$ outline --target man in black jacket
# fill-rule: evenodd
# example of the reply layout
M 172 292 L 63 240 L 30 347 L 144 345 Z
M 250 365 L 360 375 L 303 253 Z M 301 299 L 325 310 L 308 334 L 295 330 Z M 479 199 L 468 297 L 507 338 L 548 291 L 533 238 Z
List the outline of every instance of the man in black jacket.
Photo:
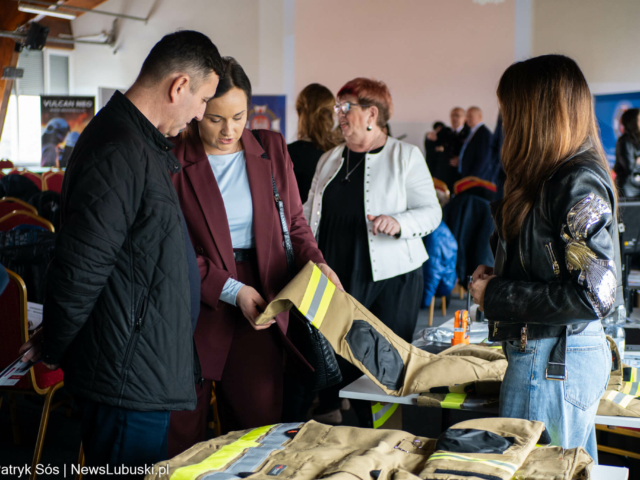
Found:
M 62 224 L 57 241 L 55 258 L 49 269 L 44 313 L 42 359 L 49 368 L 63 367 L 65 386 L 75 395 L 82 407 L 82 439 L 87 465 L 114 468 L 147 466 L 167 457 L 167 435 L 170 411 L 195 408 L 194 376 L 199 368 L 193 345 L 193 327 L 199 311 L 199 273 L 178 200 L 169 175 L 181 168 L 165 135 L 175 136 L 193 119 L 201 120 L 208 100 L 214 96 L 223 67 L 218 50 L 208 37 L 198 32 L 182 31 L 165 36 L 150 52 L 134 85 L 123 95 L 118 91 L 84 130 L 75 147 L 65 175 L 62 194 Z
M 459 157 L 456 161 L 452 160 L 452 166 L 457 166 L 461 178 L 469 176 L 475 176 L 490 181 L 495 182 L 495 173 L 497 173 L 491 154 L 491 142 L 492 136 L 491 131 L 484 125 L 481 108 L 476 107 L 471 107 L 467 110 L 466 123 L 470 130 L 468 135 L 461 149 Z
M 443 153 L 438 159 L 435 177 L 445 182 L 452 193 L 453 191 L 453 186 L 456 181 L 460 179 L 457 169 L 457 162 L 454 167 L 451 162 L 454 158 L 456 163 L 463 144 L 469 132 L 469 127 L 465 124 L 466 112 L 462 107 L 455 107 L 450 111 L 451 128 L 448 134 L 442 139 Z

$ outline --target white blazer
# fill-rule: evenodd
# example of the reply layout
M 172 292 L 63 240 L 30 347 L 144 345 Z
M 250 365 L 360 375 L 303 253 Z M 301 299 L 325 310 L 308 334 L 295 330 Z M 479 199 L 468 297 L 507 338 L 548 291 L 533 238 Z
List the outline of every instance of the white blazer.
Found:
M 364 165 L 366 172 L 364 188 L 365 207 L 364 216 L 369 214 L 376 216 L 383 214 L 393 217 L 400 224 L 401 230 L 399 239 L 383 234 L 372 235 L 372 223 L 367 220 L 367 224 L 372 273 L 374 282 L 394 277 L 415 270 L 429 258 L 421 238 L 429 234 L 439 226 L 442 218 L 442 213 L 435 191 L 432 179 L 421 151 L 415 146 L 389 137 L 381 152 L 373 155 L 366 154 Z M 341 169 L 343 162 L 342 156 L 345 145 L 343 144 L 325 153 L 319 160 L 307 201 L 303 207 L 304 214 L 316 238 L 321 225 L 323 192 Z

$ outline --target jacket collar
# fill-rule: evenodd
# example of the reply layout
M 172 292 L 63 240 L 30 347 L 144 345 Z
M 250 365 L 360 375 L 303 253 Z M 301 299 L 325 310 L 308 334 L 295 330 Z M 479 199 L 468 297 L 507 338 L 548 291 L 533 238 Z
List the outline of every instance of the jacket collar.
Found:
M 174 146 L 140 111 L 126 96 L 119 91 L 116 91 L 104 109 L 112 115 L 123 120 L 129 124 L 151 147 L 166 153 L 169 153 Z M 172 155 L 167 155 L 167 161 L 168 167 L 173 174 L 180 170 L 180 164 L 174 160 Z

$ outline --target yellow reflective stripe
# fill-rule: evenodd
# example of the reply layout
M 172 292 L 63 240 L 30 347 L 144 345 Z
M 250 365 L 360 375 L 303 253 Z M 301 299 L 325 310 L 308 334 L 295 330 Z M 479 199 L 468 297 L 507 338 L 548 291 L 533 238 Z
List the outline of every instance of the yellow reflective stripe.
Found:
M 371 410 L 372 408 L 372 413 L 375 414 L 377 413 L 382 409 L 386 406 L 380 403 L 375 403 L 377 404 L 372 405 Z
M 379 428 L 385 424 L 387 420 L 391 417 L 398 407 L 398 404 L 393 403 L 380 419 L 374 421 L 373 427 L 375 429 Z
M 623 393 L 628 394 L 635 396 L 637 397 L 640 392 L 640 383 L 638 382 L 625 382 L 624 387 L 622 390 Z
M 219 470 L 243 453 L 245 449 L 261 445 L 255 441 L 267 433 L 275 426 L 270 425 L 254 429 L 241 437 L 241 438 L 229 444 L 222 447 L 200 463 L 179 468 L 171 475 L 170 480 L 192 480 L 202 474 L 212 470 Z
M 613 400 L 619 392 L 615 391 L 611 391 L 605 396 L 606 400 L 613 401 Z
M 636 382 L 637 380 L 637 369 L 636 367 L 632 367 L 631 374 L 630 382 Z
M 302 314 L 306 315 L 308 311 L 312 301 L 319 282 L 321 277 L 321 273 L 318 267 L 314 265 L 309 283 L 307 287 L 304 295 L 299 309 Z
M 625 395 L 625 397 L 618 402 L 620 403 L 618 403 L 621 407 L 626 408 L 629 404 L 635 397 L 631 395 Z
M 327 311 L 333 295 L 335 291 L 335 286 L 329 281 L 327 284 L 326 288 L 316 314 L 311 324 L 319 330 Z
M 436 452 L 429 457 L 428 462 L 429 464 L 434 460 L 449 460 L 476 463 L 480 463 L 488 465 L 492 467 L 501 469 L 506 471 L 513 475 L 518 469 L 517 465 L 506 462 L 494 460 L 488 460 L 482 459 L 444 452 Z
M 466 393 L 449 393 L 441 403 L 441 408 L 456 409 L 461 409 L 461 406 L 464 401 L 466 397 Z

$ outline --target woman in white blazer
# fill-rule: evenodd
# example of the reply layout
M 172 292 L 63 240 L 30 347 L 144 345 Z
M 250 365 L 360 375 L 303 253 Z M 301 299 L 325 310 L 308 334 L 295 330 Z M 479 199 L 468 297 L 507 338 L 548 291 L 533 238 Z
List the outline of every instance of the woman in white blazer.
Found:
M 383 130 L 393 111 L 390 93 L 384 83 L 364 78 L 355 78 L 338 91 L 336 111 L 346 143 L 326 152 L 319 160 L 304 211 L 328 265 L 336 272 L 346 290 L 403 339 L 411 341 L 418 316 L 423 282 L 421 266 L 429 258 L 421 238 L 435 230 L 440 223 L 442 215 L 430 174 L 423 156 L 418 147 L 388 137 Z

